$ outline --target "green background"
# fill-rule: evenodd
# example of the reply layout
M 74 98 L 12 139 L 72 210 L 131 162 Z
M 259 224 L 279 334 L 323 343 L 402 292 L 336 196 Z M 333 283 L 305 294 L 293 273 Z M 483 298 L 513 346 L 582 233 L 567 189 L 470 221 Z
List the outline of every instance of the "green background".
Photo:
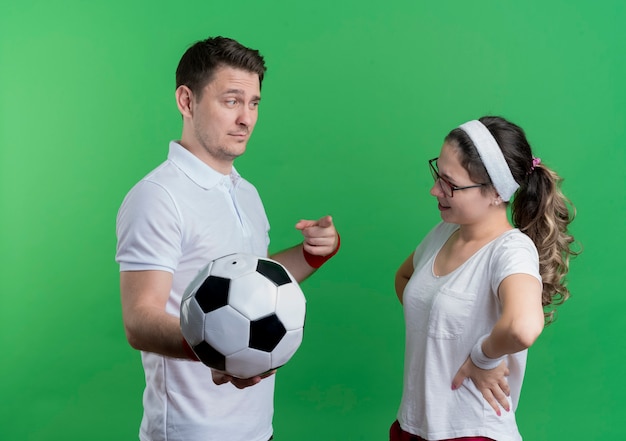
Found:
M 332 214 L 342 235 L 342 251 L 303 286 L 308 299 L 307 331 L 301 349 L 277 376 L 275 440 L 384 440 L 399 403 L 403 357 L 403 318 L 393 290 L 394 271 L 440 217 L 428 191 L 432 181 L 425 161 L 437 155 L 444 135 L 456 125 L 486 114 L 503 115 L 524 127 L 538 157 L 565 177 L 564 190 L 579 210 L 572 229 L 585 252 L 572 262 L 569 280 L 573 297 L 531 350 L 524 389 L 518 413 L 519 426 L 526 440 L 622 439 L 624 431 L 624 297 L 623 284 L 626 90 L 625 31 L 626 3 L 621 0 L 443 1 L 253 1 L 61 1 L 7 0 L 0 7 L 0 227 L 2 298 L 0 310 L 0 440 L 133 440 L 138 436 L 143 378 L 139 355 L 126 344 L 121 321 L 114 227 L 117 210 L 129 187 L 166 158 L 168 140 L 180 137 L 180 118 L 174 102 L 174 70 L 187 45 L 211 35 L 227 35 L 262 51 L 269 67 L 264 85 L 260 119 L 246 155 L 235 163 L 242 174 L 258 186 L 272 225 L 272 252 L 294 244 L 300 236 L 293 226 L 298 219 Z

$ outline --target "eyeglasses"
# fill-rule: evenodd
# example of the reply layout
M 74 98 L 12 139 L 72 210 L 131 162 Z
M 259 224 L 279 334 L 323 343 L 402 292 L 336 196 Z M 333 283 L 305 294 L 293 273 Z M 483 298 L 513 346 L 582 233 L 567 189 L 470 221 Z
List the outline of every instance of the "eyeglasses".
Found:
M 439 183 L 440 188 L 445 196 L 451 198 L 453 197 L 455 191 L 463 190 L 472 188 L 476 188 L 484 186 L 489 185 L 489 183 L 483 183 L 472 185 L 459 187 L 454 185 L 444 178 L 440 176 L 437 166 L 436 162 L 439 157 L 428 160 L 429 164 L 430 170 L 434 180 Z

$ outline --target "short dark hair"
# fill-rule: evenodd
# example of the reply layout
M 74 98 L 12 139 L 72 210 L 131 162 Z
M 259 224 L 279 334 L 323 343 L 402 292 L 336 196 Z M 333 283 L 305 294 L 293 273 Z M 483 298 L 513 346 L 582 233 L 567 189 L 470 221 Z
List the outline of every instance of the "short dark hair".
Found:
M 262 83 L 266 69 L 264 59 L 258 51 L 244 46 L 233 39 L 218 36 L 199 41 L 188 48 L 181 58 L 176 71 L 176 88 L 182 85 L 189 87 L 196 96 L 200 97 L 203 89 L 213 78 L 215 71 L 219 68 L 225 66 L 239 69 L 258 74 L 260 85 Z

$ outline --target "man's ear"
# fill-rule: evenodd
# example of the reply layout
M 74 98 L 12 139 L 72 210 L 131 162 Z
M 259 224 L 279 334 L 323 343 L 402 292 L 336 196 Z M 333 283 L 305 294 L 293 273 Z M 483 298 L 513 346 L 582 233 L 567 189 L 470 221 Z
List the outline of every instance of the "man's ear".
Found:
M 193 111 L 193 92 L 186 85 L 180 85 L 176 90 L 175 94 L 177 106 L 184 119 L 186 117 L 191 118 Z

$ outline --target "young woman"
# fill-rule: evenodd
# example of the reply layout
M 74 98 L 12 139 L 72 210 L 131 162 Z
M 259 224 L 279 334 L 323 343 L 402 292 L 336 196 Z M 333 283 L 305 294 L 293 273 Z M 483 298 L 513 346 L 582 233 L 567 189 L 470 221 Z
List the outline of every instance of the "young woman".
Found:
M 523 129 L 501 117 L 484 117 L 464 124 L 448 133 L 438 157 L 428 161 L 435 182 L 430 192 L 437 200 L 442 219 L 398 269 L 395 282 L 397 295 L 403 304 L 406 324 L 406 343 L 403 394 L 397 418 L 390 430 L 390 440 L 481 440 L 518 441 L 522 439 L 517 428 L 515 414 L 523 380 L 527 351 L 548 323 L 554 319 L 554 307 L 569 297 L 565 282 L 573 240 L 566 230 L 573 217 L 569 202 L 560 192 L 560 177 L 534 157 Z M 506 213 L 511 204 L 512 225 Z

